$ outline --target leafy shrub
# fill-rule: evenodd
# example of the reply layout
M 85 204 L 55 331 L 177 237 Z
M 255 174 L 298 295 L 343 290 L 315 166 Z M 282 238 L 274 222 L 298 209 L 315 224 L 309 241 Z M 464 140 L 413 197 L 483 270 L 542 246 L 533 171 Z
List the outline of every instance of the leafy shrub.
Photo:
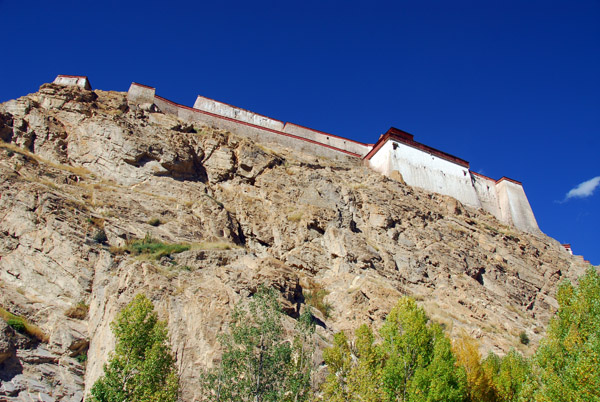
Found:
M 511 349 L 505 356 L 501 358 L 493 353 L 491 353 L 483 360 L 482 365 L 487 376 L 492 379 L 492 385 L 497 397 L 499 401 L 506 402 L 516 402 L 524 400 L 531 400 L 524 397 L 528 391 L 532 374 L 531 362 L 515 350 Z
M 87 360 L 87 353 L 83 352 L 83 353 L 78 354 L 75 358 L 79 363 L 85 363 Z
M 202 386 L 206 400 L 217 402 L 261 401 L 266 402 L 301 402 L 310 400 L 311 394 L 310 383 L 314 345 L 311 341 L 314 331 L 314 326 L 309 309 L 298 319 L 293 342 L 288 342 L 285 337 L 285 331 L 282 324 L 283 315 L 274 290 L 261 287 L 247 304 L 238 304 L 234 311 L 228 333 L 220 337 L 223 353 L 219 367 L 205 373 Z
M 525 331 L 521 331 L 523 332 L 520 332 L 519 337 L 520 343 L 524 345 L 528 345 L 530 342 L 530 340 L 526 332 Z
M 311 290 L 305 290 L 303 293 L 305 300 L 306 304 L 310 305 L 321 312 L 325 318 L 329 318 L 332 309 L 332 305 L 323 299 L 330 293 L 317 284 L 314 284 Z
M 106 233 L 104 229 L 100 229 L 96 231 L 93 236 L 93 240 L 97 243 L 102 244 L 106 243 L 108 240 Z
M 7 324 L 17 331 L 35 338 L 41 342 L 48 342 L 48 337 L 40 328 L 35 325 L 30 323 L 23 317 L 13 314 L 2 308 L 0 308 L 0 317 L 5 320 Z
M 168 256 L 186 251 L 190 249 L 190 244 L 168 244 L 152 238 L 149 234 L 143 240 L 136 240 L 126 246 L 127 250 L 131 252 L 135 255 L 145 255 L 152 259 L 157 260 L 165 256 Z
M 71 307 L 65 311 L 65 316 L 66 316 L 70 318 L 82 320 L 86 318 L 89 308 L 89 306 L 82 302 L 80 302 L 76 305 Z
M 146 223 L 152 226 L 156 227 L 162 224 L 161 220 L 158 218 L 152 218 Z
M 24 322 L 22 318 L 10 318 L 6 321 L 9 326 L 10 326 L 16 331 L 25 334 L 26 332 L 26 328 Z
M 323 387 L 324 399 L 330 401 L 432 401 L 461 402 L 465 401 L 467 381 L 464 368 L 456 366 L 449 339 L 445 335 L 439 325 L 430 322 L 423 309 L 418 307 L 415 300 L 403 297 L 388 315 L 385 322 L 379 331 L 381 342 L 375 342 L 375 336 L 369 327 L 362 325 L 355 333 L 355 343 L 349 343 L 344 333 L 339 333 L 334 336 L 334 346 L 325 350 L 323 356 L 329 372 Z
M 479 351 L 479 343 L 473 338 L 463 331 L 458 339 L 453 340 L 452 349 L 457 361 L 457 365 L 465 369 L 467 384 L 467 401 L 492 402 L 498 401 L 493 386 L 493 380 L 489 375 L 490 373 L 485 371 L 481 361 L 481 355 Z
M 534 361 L 539 365 L 541 385 L 538 396 L 544 401 L 596 401 L 600 399 L 600 274 L 591 266 L 583 277 L 579 278 L 579 286 L 574 286 L 567 281 L 561 284 L 558 290 L 557 299 L 560 308 L 549 324 L 546 336 L 541 342 Z

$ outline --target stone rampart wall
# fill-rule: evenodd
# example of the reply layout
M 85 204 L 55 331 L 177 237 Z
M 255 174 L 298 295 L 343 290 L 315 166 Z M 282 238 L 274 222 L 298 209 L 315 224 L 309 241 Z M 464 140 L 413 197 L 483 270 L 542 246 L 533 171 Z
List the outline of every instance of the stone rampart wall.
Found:
M 198 96 L 192 108 L 208 112 L 221 116 L 226 117 L 279 131 L 283 131 L 284 123 L 280 121 L 243 109 L 221 102 L 207 98 L 202 96 Z
M 497 181 L 496 185 L 500 210 L 502 214 L 502 221 L 509 223 L 522 230 L 527 232 L 534 233 L 539 232 L 539 228 L 532 210 L 521 183 L 504 177 Z
M 159 96 L 155 95 L 153 103 L 164 113 L 175 115 L 181 119 L 188 122 L 194 122 L 209 126 L 227 130 L 262 143 L 273 143 L 286 146 L 294 149 L 337 160 L 351 158 L 360 158 L 360 155 L 351 152 L 294 135 L 254 124 L 185 106 L 177 104 Z
M 386 142 L 370 160 L 371 167 L 383 174 L 388 175 L 395 170 L 402 174 L 403 179 L 407 184 L 433 192 L 451 196 L 465 204 L 474 207 L 483 207 L 471 182 L 471 176 L 468 168 L 464 166 L 393 140 Z
M 291 123 L 286 123 L 283 129 L 284 132 L 289 133 L 308 139 L 352 152 L 361 156 L 362 157 L 366 155 L 371 149 L 372 145 L 362 143 L 354 141 L 341 137 L 305 127 Z
M 290 123 L 286 123 L 220 102 L 199 96 L 193 108 L 178 104 L 156 95 L 154 88 L 132 83 L 128 93 L 128 100 L 133 103 L 156 105 L 162 112 L 178 116 L 182 120 L 227 130 L 262 143 L 275 143 L 299 150 L 334 159 L 365 158 L 373 169 L 388 176 L 394 170 L 401 173 L 406 184 L 453 197 L 467 205 L 486 210 L 500 220 L 517 228 L 532 233 L 538 233 L 539 229 L 521 183 L 505 178 L 496 181 L 490 178 L 470 171 L 468 162 L 446 153 L 416 142 L 411 134 L 392 128 L 373 145 L 361 143 Z
M 502 221 L 503 217 L 500 208 L 496 185 L 496 180 L 474 172 L 470 172 L 473 185 L 480 201 L 483 209 L 489 212 L 497 218 Z

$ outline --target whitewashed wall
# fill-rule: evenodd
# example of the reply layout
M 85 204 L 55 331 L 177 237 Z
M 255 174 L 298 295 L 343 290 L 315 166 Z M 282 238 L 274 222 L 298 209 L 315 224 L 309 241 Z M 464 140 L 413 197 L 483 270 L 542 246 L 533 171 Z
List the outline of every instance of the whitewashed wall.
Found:
M 193 108 L 226 117 L 279 131 L 283 131 L 284 123 L 250 111 L 239 108 L 201 96 L 198 96 L 194 104 Z
M 87 78 L 88 77 L 78 76 L 58 75 L 53 82 L 55 84 L 70 86 L 77 86 L 86 89 L 91 90 L 91 86 Z
M 472 177 L 472 181 L 478 197 L 481 203 L 483 209 L 489 212 L 500 220 L 504 219 L 500 210 L 498 196 L 496 186 L 496 181 L 490 178 L 482 177 L 471 173 Z
M 499 180 L 496 185 L 498 195 L 499 205 L 502 215 L 504 221 L 512 224 L 519 229 L 532 233 L 539 232 L 539 228 L 531 207 L 521 184 L 515 183 L 509 180 Z
M 291 123 L 286 123 L 283 131 L 292 134 L 314 141 L 332 146 L 341 149 L 360 155 L 361 157 L 366 155 L 373 147 L 366 144 L 362 144 L 348 139 L 326 133 L 301 126 Z
M 131 83 L 128 93 L 128 101 L 140 104 L 153 104 L 155 100 L 155 89 L 151 87 L 146 86 L 135 83 Z
M 482 207 L 472 182 L 468 168 L 396 141 L 391 140 L 386 142 L 370 160 L 370 164 L 373 169 L 388 176 L 393 170 L 399 171 L 407 184 L 430 191 L 451 196 L 467 205 L 477 207 Z M 396 143 L 396 149 L 393 148 Z

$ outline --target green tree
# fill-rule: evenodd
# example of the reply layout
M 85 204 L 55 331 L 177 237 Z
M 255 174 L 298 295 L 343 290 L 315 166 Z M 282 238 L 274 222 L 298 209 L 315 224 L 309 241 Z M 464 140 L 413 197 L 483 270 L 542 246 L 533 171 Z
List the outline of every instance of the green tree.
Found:
M 481 361 L 482 359 L 479 350 L 479 345 L 477 341 L 463 332 L 460 337 L 453 342 L 453 351 L 459 365 L 465 369 L 467 381 L 467 401 L 472 402 L 494 402 L 497 400 L 490 375 L 484 370 Z
M 311 387 L 312 355 L 314 347 L 311 341 L 314 328 L 309 309 L 298 320 L 295 337 L 292 342 L 286 340 L 282 324 L 283 315 L 274 290 L 261 287 L 246 306 L 241 303 L 235 307 L 229 333 L 220 337 L 224 351 L 220 365 L 213 370 L 206 373 L 202 386 L 206 392 L 206 399 L 213 401 L 252 401 L 259 402 L 292 401 L 297 402 L 306 400 L 310 397 Z
M 532 373 L 530 362 L 518 352 L 512 349 L 508 354 L 501 358 L 491 352 L 486 359 L 482 362 L 486 374 L 491 378 L 496 395 L 500 401 L 511 402 L 524 401 L 529 400 L 529 395 L 525 391 L 531 385 Z
M 539 366 L 541 386 L 537 396 L 539 401 L 600 401 L 600 274 L 591 266 L 584 276 L 580 278 L 577 288 L 568 282 L 563 283 L 559 288 L 557 298 L 559 305 L 559 310 L 551 322 L 546 336 L 542 341 L 534 359 Z
M 351 400 L 376 402 L 407 401 L 431 402 L 436 401 L 463 401 L 466 394 L 466 378 L 464 369 L 456 366 L 450 343 L 438 324 L 430 323 L 423 309 L 419 308 L 414 300 L 409 298 L 402 298 L 390 313 L 380 331 L 381 342 L 374 345 L 374 336 L 368 328 L 363 326 L 357 330 L 354 349 L 350 347 L 344 335 L 336 335 L 333 347 L 325 351 L 324 358 L 329 368 L 329 373 L 324 389 L 324 399 L 331 401 Z
M 385 397 L 384 391 L 380 385 L 383 366 L 384 361 L 381 349 L 374 344 L 375 338 L 373 332 L 368 326 L 364 324 L 355 331 L 356 338 L 354 346 L 354 353 L 357 358 L 357 362 L 350 374 L 350 391 L 357 401 L 382 401 Z
M 138 294 L 119 314 L 111 324 L 111 328 L 116 338 L 116 347 L 107 364 L 104 365 L 104 375 L 94 383 L 91 392 L 94 401 L 103 402 L 158 402 L 177 401 L 178 395 L 178 377 L 168 342 L 168 334 L 165 322 L 159 321 L 152 302 L 142 294 Z
M 351 347 L 345 334 L 341 332 L 334 335 L 334 342 L 333 346 L 324 350 L 324 359 L 328 366 L 329 373 L 323 386 L 326 401 L 344 402 L 349 401 L 383 401 L 385 397 L 381 384 L 381 372 L 383 361 L 379 348 L 374 343 L 374 336 L 369 326 L 363 325 L 356 330 L 354 347 Z
M 323 390 L 327 401 L 334 402 L 345 402 L 351 400 L 352 393 L 348 386 L 349 379 L 352 368 L 352 355 L 348 341 L 344 332 L 339 332 L 334 335 L 333 346 L 324 350 L 323 357 L 329 369 L 329 373 L 323 386 Z

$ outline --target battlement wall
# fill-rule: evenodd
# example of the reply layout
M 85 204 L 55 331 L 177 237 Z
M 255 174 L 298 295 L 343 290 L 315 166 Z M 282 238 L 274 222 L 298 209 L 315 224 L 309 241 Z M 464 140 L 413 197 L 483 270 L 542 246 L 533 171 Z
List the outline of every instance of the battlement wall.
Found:
M 521 183 L 505 177 L 498 180 L 470 171 L 468 162 L 457 157 L 415 141 L 413 135 L 392 127 L 382 136 L 365 157 L 371 168 L 385 175 L 389 175 L 394 171 L 399 172 L 407 184 L 430 191 L 450 196 L 471 207 L 481 208 L 495 216 L 496 218 L 521 230 L 538 234 L 539 229 Z
M 156 95 L 154 88 L 132 82 L 128 95 L 128 100 L 134 103 L 150 105 L 154 104 L 164 113 L 174 115 L 185 121 L 199 123 L 209 126 L 227 130 L 262 143 L 274 143 L 317 155 L 335 159 L 360 158 L 361 155 L 320 142 L 249 122 L 178 104 Z M 245 117 L 252 119 L 247 113 Z
M 283 131 L 289 133 L 308 139 L 352 152 L 361 156 L 365 156 L 371 149 L 372 145 L 362 143 L 351 140 L 335 135 L 312 129 L 291 123 L 286 123 Z
M 375 170 L 385 175 L 389 175 L 394 170 L 400 173 L 407 184 L 433 192 L 451 196 L 467 205 L 478 208 L 483 207 L 471 182 L 471 177 L 468 167 L 410 146 L 401 142 L 391 140 L 386 142 L 370 160 L 370 166 Z
M 481 203 L 482 208 L 494 215 L 497 219 L 502 220 L 503 218 L 498 199 L 496 184 L 496 180 L 474 172 L 470 172 L 473 186 Z
M 212 113 L 220 116 L 227 117 L 245 122 L 279 131 L 283 131 L 285 123 L 247 110 L 243 109 L 221 102 L 198 95 L 193 107 L 192 108 Z
M 286 133 L 335 148 L 350 152 L 362 156 L 366 155 L 370 150 L 372 146 L 335 135 L 316 130 L 292 123 L 279 121 L 260 114 L 236 107 L 223 102 L 204 97 L 199 95 L 194 105 L 194 109 L 196 109 L 248 123 Z
M 193 122 L 230 131 L 262 143 L 276 143 L 297 150 L 335 159 L 353 158 L 363 158 L 372 169 L 389 176 L 393 171 L 399 172 L 408 185 L 453 197 L 468 206 L 484 209 L 501 221 L 531 233 L 538 233 L 539 229 L 521 183 L 504 177 L 498 180 L 470 171 L 468 162 L 457 157 L 415 141 L 413 135 L 393 127 L 373 145 L 362 143 L 295 124 L 284 122 L 221 102 L 198 96 L 193 108 L 178 104 L 157 95 L 154 88 L 132 82 L 128 95 L 128 101 L 147 106 L 156 105 L 163 113 L 172 114 L 187 122 Z

